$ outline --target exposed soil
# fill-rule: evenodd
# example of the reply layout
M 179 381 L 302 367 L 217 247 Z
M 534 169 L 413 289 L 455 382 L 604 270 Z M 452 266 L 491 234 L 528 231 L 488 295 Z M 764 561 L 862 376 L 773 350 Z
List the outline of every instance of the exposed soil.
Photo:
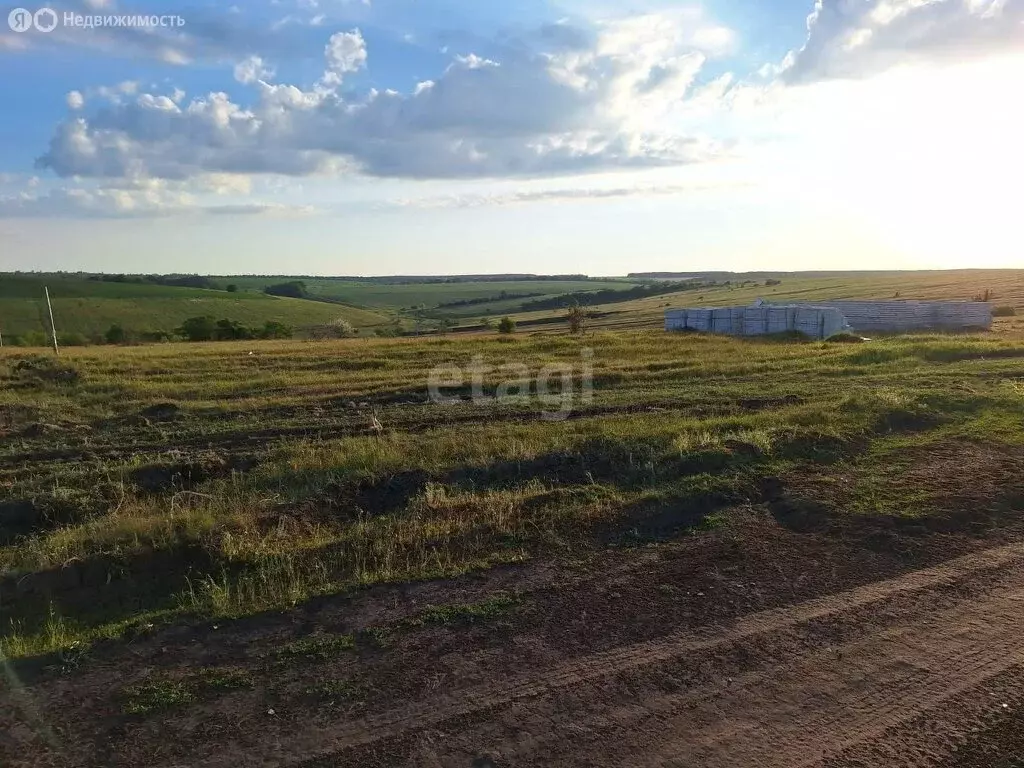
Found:
M 73 656 L 14 667 L 0 698 L 0 763 L 13 766 L 383 766 L 656 765 L 745 766 L 1014 765 L 1024 701 L 1024 542 L 1024 532 L 1012 528 L 891 533 L 890 546 L 873 546 L 876 530 L 783 526 L 765 505 L 731 510 L 726 525 L 706 533 L 640 546 L 594 550 L 581 561 L 545 560 L 445 581 L 379 587 L 309 603 L 286 612 L 214 625 L 180 626 L 97 647 L 81 658 Z M 163 687 L 190 695 L 135 715 L 125 702 L 129 691 Z M 766 483 L 765 498 L 780 498 L 787 490 L 781 481 Z M 197 681 L 201 675 L 242 683 L 221 686 Z M 492 605 L 495 611 L 468 611 L 457 606 Z

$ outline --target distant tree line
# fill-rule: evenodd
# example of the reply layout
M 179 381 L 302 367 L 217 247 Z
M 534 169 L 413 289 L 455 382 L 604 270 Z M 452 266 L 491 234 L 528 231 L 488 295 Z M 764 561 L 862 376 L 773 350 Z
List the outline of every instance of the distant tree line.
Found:
M 537 292 L 527 293 L 513 293 L 503 290 L 499 294 L 495 295 L 457 300 L 441 303 L 436 305 L 437 308 L 454 308 L 478 305 L 488 303 L 512 299 L 529 298 L 545 294 Z
M 128 284 L 142 284 L 214 290 L 227 290 L 231 292 L 237 291 L 237 285 L 222 286 L 206 276 L 194 274 L 174 275 L 162 275 L 94 274 L 87 277 L 89 281 L 98 282 Z
M 664 282 L 644 284 L 624 289 L 604 289 L 596 291 L 578 291 L 549 298 L 522 303 L 521 310 L 526 311 L 564 309 L 575 306 L 588 306 L 621 302 L 683 291 L 694 290 L 711 286 L 712 284 L 690 281 L 683 282 Z
M 110 344 L 115 345 L 180 341 L 218 341 L 268 339 L 285 339 L 294 337 L 294 328 L 278 321 L 266 321 L 262 327 L 248 327 L 235 320 L 217 319 L 211 316 L 197 316 L 186 320 L 172 332 L 164 331 L 136 331 L 128 329 L 117 323 L 113 324 L 102 334 L 58 333 L 58 344 L 64 347 Z M 34 331 L 22 334 L 3 335 L 4 345 L 19 347 L 47 347 L 51 342 L 49 335 L 41 331 Z

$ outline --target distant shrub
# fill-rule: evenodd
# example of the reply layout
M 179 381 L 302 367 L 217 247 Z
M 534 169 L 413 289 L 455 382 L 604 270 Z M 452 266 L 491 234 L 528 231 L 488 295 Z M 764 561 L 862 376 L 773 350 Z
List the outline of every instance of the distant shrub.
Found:
M 166 331 L 160 330 L 153 331 L 144 331 L 139 334 L 139 339 L 144 342 L 168 342 L 173 340 L 172 334 Z
M 764 284 L 767 286 L 776 286 L 781 285 L 782 281 L 778 279 L 767 279 Z
M 502 318 L 498 325 L 498 331 L 502 334 L 511 334 L 515 331 L 516 325 L 515 321 L 507 316 Z
M 587 317 L 585 310 L 577 304 L 569 308 L 566 316 L 570 332 L 576 334 L 584 333 Z
M 61 346 L 73 347 L 82 346 L 87 346 L 89 342 L 88 338 L 82 334 L 77 332 L 68 332 L 66 333 L 58 334 L 58 344 Z
M 24 347 L 45 347 L 50 345 L 51 341 L 47 334 L 41 331 L 32 331 L 25 333 L 22 337 Z
M 1002 305 L 994 308 L 992 313 L 993 317 L 1011 317 L 1016 315 L 1015 307 L 1007 305 Z
M 258 333 L 259 337 L 265 339 L 288 339 L 292 337 L 294 333 L 294 328 L 277 321 L 267 321 L 264 326 Z
M 110 326 L 104 335 L 105 341 L 109 344 L 124 344 L 128 339 L 128 335 L 124 328 L 120 325 L 115 323 Z
M 309 295 L 306 284 L 302 281 L 290 281 L 288 282 L 271 285 L 264 288 L 264 293 L 275 296 L 295 298 L 307 298 Z
M 357 335 L 358 331 L 353 324 L 344 318 L 338 318 L 324 325 L 314 327 L 310 332 L 310 337 L 316 339 L 326 339 L 349 338 Z
M 976 295 L 973 300 L 977 302 L 987 302 L 991 301 L 994 297 L 993 293 L 990 289 L 986 288 L 982 293 Z
M 239 288 L 236 284 L 228 284 L 225 290 L 229 293 L 234 293 L 238 292 Z
M 243 340 L 252 339 L 256 335 L 252 329 L 243 325 L 236 320 L 221 319 L 216 322 L 214 332 L 214 339 L 220 341 Z
M 195 342 L 210 341 L 214 339 L 217 328 L 217 321 L 211 316 L 199 316 L 186 319 L 182 324 L 175 332 L 186 340 Z

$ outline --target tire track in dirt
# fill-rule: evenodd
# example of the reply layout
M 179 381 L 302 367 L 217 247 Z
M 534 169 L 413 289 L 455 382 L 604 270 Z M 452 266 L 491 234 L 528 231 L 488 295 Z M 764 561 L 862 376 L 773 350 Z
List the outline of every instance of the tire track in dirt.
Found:
M 1012 565 L 1024 556 L 1024 545 L 1017 543 L 958 558 L 941 565 L 786 608 L 769 610 L 743 617 L 729 627 L 677 633 L 664 638 L 613 649 L 497 685 L 482 686 L 341 725 L 329 733 L 311 730 L 264 754 L 258 765 L 293 765 L 358 747 L 398 738 L 457 719 L 521 703 L 667 662 L 685 655 L 754 638 L 798 624 L 870 605 L 897 594 L 920 590 L 961 578 L 975 571 Z M 990 639 L 999 650 L 996 658 L 984 653 L 970 666 L 964 664 L 977 644 L 977 622 L 967 625 L 970 629 L 958 639 L 947 639 L 948 662 L 960 661 L 960 687 L 969 686 L 1024 658 L 1022 650 L 1009 652 L 1008 637 L 1019 637 L 1024 618 L 1016 618 L 1024 604 L 1014 601 L 996 605 L 999 620 Z M 862 679 L 863 697 L 847 702 L 856 711 L 874 712 L 880 703 L 883 712 L 872 714 L 849 739 L 887 727 L 909 707 L 920 708 L 936 697 L 926 670 L 918 670 L 923 677 L 907 677 L 904 684 L 927 689 L 917 699 L 876 702 L 879 692 Z M 923 646 L 893 646 L 880 659 L 915 669 L 909 660 L 931 653 L 926 642 Z M 788 686 L 782 685 L 777 694 L 782 697 L 796 689 L 801 677 L 814 672 L 814 664 L 821 664 L 813 655 L 797 661 Z M 664 741 L 674 728 L 663 721 L 655 725 L 659 738 L 643 740 L 647 748 Z M 833 684 L 840 684 L 851 669 L 842 663 L 832 665 Z M 692 728 L 686 728 L 676 749 L 697 743 Z M 831 720 L 819 720 L 816 727 L 825 728 L 850 717 L 834 711 Z M 763 673 L 753 676 L 742 691 L 763 683 Z M 720 748 L 721 739 L 708 732 L 704 738 Z M 976 609 L 983 614 L 994 606 L 985 604 Z M 792 753 L 781 764 L 794 765 Z M 894 638 L 899 638 L 904 629 L 892 630 Z M 748 726 L 757 737 L 757 722 Z M 779 708 L 766 699 L 764 706 Z M 880 643 L 877 636 L 865 643 Z M 617 708 L 619 701 L 604 704 Z M 565 715 L 576 719 L 576 710 Z

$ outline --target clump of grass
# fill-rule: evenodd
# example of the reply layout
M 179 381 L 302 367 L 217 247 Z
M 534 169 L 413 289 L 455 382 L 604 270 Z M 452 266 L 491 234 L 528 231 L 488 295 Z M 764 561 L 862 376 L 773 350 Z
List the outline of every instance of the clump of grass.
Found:
M 197 701 L 197 696 L 192 687 L 186 681 L 162 680 L 156 680 L 126 687 L 122 691 L 122 712 L 126 714 L 139 715 L 146 715 L 154 712 L 187 705 Z
M 405 629 L 430 625 L 449 626 L 469 625 L 485 622 L 505 615 L 512 611 L 522 603 L 522 597 L 517 594 L 500 594 L 480 602 L 468 604 L 455 604 L 440 606 L 430 606 L 411 618 L 402 623 Z
M 74 366 L 49 357 L 39 356 L 33 356 L 21 360 L 13 365 L 11 371 L 15 381 L 25 386 L 40 387 L 50 385 L 73 386 L 79 383 L 82 377 L 81 372 Z
M 199 688 L 211 691 L 225 691 L 245 689 L 254 687 L 256 681 L 254 676 L 249 671 L 241 669 L 212 667 L 199 669 L 194 675 L 192 679 Z
M 290 643 L 276 650 L 274 654 L 278 659 L 286 661 L 307 660 L 327 661 L 344 653 L 355 651 L 357 647 L 356 638 L 351 634 L 316 634 Z
M 144 715 L 159 711 L 185 706 L 205 698 L 211 698 L 226 692 L 253 688 L 256 683 L 255 677 L 248 671 L 234 668 L 208 667 L 199 669 L 180 678 L 159 677 L 123 688 L 120 693 L 122 713 Z

